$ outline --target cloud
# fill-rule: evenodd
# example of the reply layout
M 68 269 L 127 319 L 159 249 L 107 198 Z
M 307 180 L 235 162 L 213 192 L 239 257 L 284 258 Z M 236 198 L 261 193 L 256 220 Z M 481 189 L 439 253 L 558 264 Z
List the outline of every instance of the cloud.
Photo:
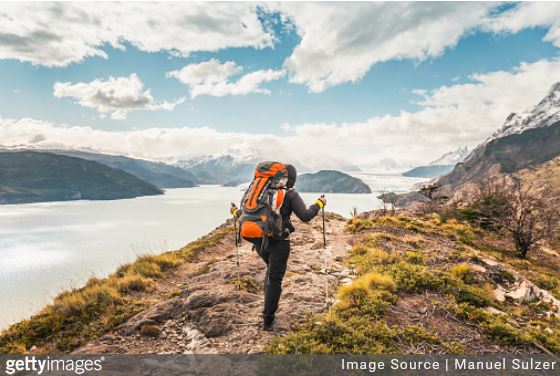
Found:
M 212 59 L 205 62 L 187 65 L 181 69 L 166 73 L 168 77 L 174 77 L 189 87 L 191 98 L 203 95 L 215 96 L 220 97 L 228 95 L 246 95 L 251 93 L 270 94 L 270 91 L 261 87 L 262 83 L 278 80 L 285 75 L 285 71 L 278 71 L 270 69 L 253 71 L 242 76 L 234 82 L 230 81 L 232 77 L 241 73 L 244 69 L 231 60 L 223 63 L 216 59 Z
M 149 89 L 145 90 L 142 82 L 135 73 L 127 77 L 110 77 L 106 80 L 96 79 L 90 82 L 86 83 L 57 82 L 54 86 L 54 96 L 60 98 L 67 97 L 74 98 L 81 106 L 95 109 L 102 114 L 110 114 L 112 119 L 125 119 L 129 111 L 138 110 L 172 110 L 178 104 L 183 102 L 185 98 L 182 98 L 174 102 L 168 102 L 156 103 Z
M 404 111 L 395 116 L 374 117 L 362 122 L 340 124 L 321 124 L 283 125 L 286 131 L 297 138 L 312 140 L 333 154 L 350 158 L 353 153 L 355 163 L 364 165 L 388 157 L 398 160 L 405 164 L 418 165 L 429 161 L 448 151 L 464 145 L 475 146 L 499 128 L 511 112 L 519 112 L 530 108 L 538 103 L 546 94 L 556 78 L 560 77 L 560 59 L 553 59 L 521 64 L 511 72 L 501 71 L 471 75 L 472 83 L 443 86 L 433 90 L 416 90 L 420 98 L 417 102 L 423 109 L 413 113 Z
M 424 164 L 457 147 L 467 145 L 472 147 L 481 142 L 501 126 L 510 112 L 528 109 L 538 103 L 546 94 L 553 83 L 550 78 L 560 77 L 560 58 L 521 64 L 511 72 L 501 71 L 472 75 L 470 83 L 443 86 L 433 90 L 416 90 L 421 108 L 418 112 L 405 112 L 392 116 L 373 117 L 360 122 L 336 124 L 332 123 L 284 124 L 282 135 L 223 132 L 203 127 L 159 128 L 131 131 L 105 131 L 86 127 L 63 125 L 30 119 L 0 119 L 0 138 L 4 145 L 29 144 L 29 140 L 39 140 L 36 145 L 43 148 L 78 147 L 151 159 L 180 159 L 211 153 L 221 153 L 230 149 L 232 144 L 240 150 L 256 150 L 265 158 L 295 161 L 312 168 L 334 168 L 338 165 L 353 164 L 364 166 L 375 166 L 383 159 L 390 158 L 405 166 Z
M 419 61 L 440 56 L 446 49 L 456 45 L 460 38 L 483 24 L 486 17 L 496 4 L 474 2 L 432 3 L 376 3 L 366 2 L 364 3 L 286 3 L 269 5 L 269 9 L 283 12 L 285 19 L 294 24 L 302 40 L 283 64 L 289 69 L 291 82 L 305 85 L 313 92 L 320 92 L 332 86 L 347 82 L 355 82 L 361 79 L 374 64 L 390 60 L 409 59 Z
M 186 56 L 195 51 L 216 51 L 229 48 L 248 47 L 260 49 L 273 46 L 277 38 L 267 14 L 279 12 L 283 30 L 295 30 L 301 39 L 284 63 L 292 83 L 305 85 L 313 92 L 320 92 L 339 84 L 359 81 L 376 64 L 392 60 L 410 59 L 418 62 L 437 57 L 457 44 L 461 37 L 480 30 L 495 33 L 515 33 L 525 28 L 538 27 L 549 28 L 544 39 L 560 47 L 560 5 L 556 3 L 528 2 L 520 3 L 502 12 L 500 3 L 464 2 L 433 3 L 423 2 L 394 2 L 316 3 L 310 2 L 262 3 L 123 3 L 4 3 L 0 10 L 0 59 L 13 59 L 51 67 L 62 67 L 92 57 L 108 58 L 103 47 L 110 46 L 124 50 L 129 43 L 142 51 L 151 52 L 167 51 L 174 56 Z M 235 91 L 231 83 L 221 83 L 213 85 L 196 85 L 202 94 L 215 95 Z M 251 85 L 252 79 L 263 82 L 279 75 L 279 71 L 267 70 L 246 78 L 244 85 Z
M 122 2 L 60 3 L 55 2 L 35 3 L 4 3 L 0 9 L 0 59 L 13 59 L 51 67 L 62 67 L 72 63 L 80 62 L 89 57 L 108 58 L 103 48 L 107 45 L 124 50 L 126 42 L 143 51 L 150 52 L 167 51 L 175 55 L 185 56 L 194 51 L 216 51 L 227 48 L 238 47 L 264 48 L 273 45 L 274 35 L 260 23 L 256 4 L 244 3 L 126 3 Z
M 495 33 L 516 33 L 526 28 L 544 27 L 548 29 L 547 34 L 543 37 L 544 41 L 553 43 L 556 47 L 560 47 L 560 3 L 556 2 L 523 2 L 517 4 L 512 8 L 504 12 L 496 14 L 487 21 L 486 28 Z

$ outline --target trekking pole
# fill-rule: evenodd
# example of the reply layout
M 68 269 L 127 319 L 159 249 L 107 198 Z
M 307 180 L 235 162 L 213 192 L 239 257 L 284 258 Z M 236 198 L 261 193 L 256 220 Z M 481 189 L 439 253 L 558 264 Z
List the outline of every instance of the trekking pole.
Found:
M 234 215 L 234 239 L 236 247 L 236 254 L 237 274 L 237 283 L 238 291 L 242 290 L 241 289 L 240 274 L 240 269 L 239 248 L 239 242 L 237 228 L 237 219 Z M 232 202 L 232 206 L 235 206 L 234 202 L 233 204 Z
M 325 222 L 325 218 L 324 205 L 321 209 L 322 213 L 322 218 L 323 236 L 323 248 L 326 249 L 326 239 Z M 321 198 L 324 198 L 324 195 L 322 195 Z
M 324 261 L 325 283 L 324 287 L 325 293 L 325 307 L 328 307 L 328 288 L 329 290 L 327 274 L 328 275 L 327 269 L 328 267 L 327 253 L 326 236 L 325 220 L 325 217 L 324 204 L 321 209 L 322 217 L 323 242 L 323 251 Z M 324 198 L 324 195 L 322 195 L 321 198 Z

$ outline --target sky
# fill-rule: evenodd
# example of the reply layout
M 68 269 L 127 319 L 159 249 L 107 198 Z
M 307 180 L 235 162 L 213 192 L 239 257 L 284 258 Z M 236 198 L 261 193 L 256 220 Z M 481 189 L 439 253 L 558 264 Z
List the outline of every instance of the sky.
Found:
M 459 146 L 475 147 L 500 127 L 509 113 L 524 111 L 537 103 L 560 78 L 560 3 L 484 3 L 480 2 L 430 3 L 230 3 L 1 3 L 0 13 L 0 145 L 46 148 L 83 148 L 169 162 L 206 154 L 229 153 L 295 161 L 312 168 L 334 168 L 355 165 L 368 169 L 394 164 L 404 167 L 424 164 Z

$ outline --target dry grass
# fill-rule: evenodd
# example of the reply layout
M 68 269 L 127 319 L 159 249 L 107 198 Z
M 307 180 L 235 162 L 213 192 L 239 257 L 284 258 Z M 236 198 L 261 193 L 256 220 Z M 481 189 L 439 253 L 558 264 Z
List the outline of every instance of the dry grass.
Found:
M 33 346 L 38 346 L 37 353 L 66 353 L 87 342 L 95 339 L 110 331 L 135 314 L 144 309 L 148 301 L 153 302 L 153 297 L 145 296 L 141 293 L 152 288 L 154 284 L 153 279 L 165 277 L 165 273 L 194 258 L 200 252 L 214 245 L 233 231 L 231 227 L 221 227 L 197 240 L 190 243 L 179 251 L 168 252 L 160 255 L 142 255 L 133 263 L 120 266 L 114 274 L 104 279 L 93 277 L 81 288 L 64 292 L 55 298 L 52 304 L 44 308 L 39 314 L 15 324 L 0 333 L 0 353 L 9 354 L 18 354 L 25 353 Z

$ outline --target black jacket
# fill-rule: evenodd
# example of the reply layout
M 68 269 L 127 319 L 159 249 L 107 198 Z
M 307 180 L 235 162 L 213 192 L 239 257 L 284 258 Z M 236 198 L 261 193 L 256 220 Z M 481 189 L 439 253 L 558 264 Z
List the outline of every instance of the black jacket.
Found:
M 306 206 L 298 192 L 294 189 L 288 189 L 286 193 L 282 207 L 280 209 L 280 213 L 284 221 L 290 221 L 291 214 L 293 213 L 303 222 L 308 222 L 314 218 L 318 213 L 320 209 L 319 205 L 316 203 L 312 204 L 308 209 Z

